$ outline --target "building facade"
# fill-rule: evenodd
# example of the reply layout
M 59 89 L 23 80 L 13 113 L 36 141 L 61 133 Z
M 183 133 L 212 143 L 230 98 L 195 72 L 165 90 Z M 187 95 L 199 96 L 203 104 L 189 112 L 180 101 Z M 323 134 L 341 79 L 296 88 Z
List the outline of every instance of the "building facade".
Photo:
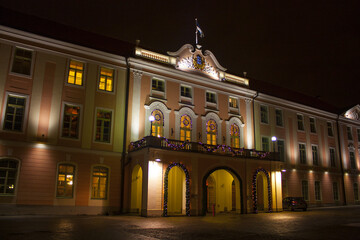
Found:
M 360 105 L 356 106 L 344 113 L 339 114 L 267 94 L 251 89 L 249 79 L 231 74 L 219 63 L 213 53 L 199 46 L 185 45 L 175 52 L 160 54 L 135 46 L 131 55 L 117 51 L 105 51 L 95 47 L 91 48 L 1 26 L 0 31 L 0 96 L 1 104 L 0 155 L 0 209 L 5 214 L 39 213 L 82 214 L 110 214 L 124 212 L 149 216 L 196 215 L 226 213 L 244 213 L 282 211 L 282 198 L 289 196 L 303 196 L 309 206 L 359 204 L 360 162 Z

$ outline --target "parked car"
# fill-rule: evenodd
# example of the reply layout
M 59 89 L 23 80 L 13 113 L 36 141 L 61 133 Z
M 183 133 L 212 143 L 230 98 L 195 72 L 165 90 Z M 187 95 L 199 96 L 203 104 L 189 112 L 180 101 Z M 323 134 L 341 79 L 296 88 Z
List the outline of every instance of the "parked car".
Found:
M 283 209 L 286 210 L 290 210 L 294 211 L 296 209 L 303 209 L 301 210 L 306 211 L 307 209 L 307 204 L 304 199 L 303 197 L 287 197 L 283 199 Z

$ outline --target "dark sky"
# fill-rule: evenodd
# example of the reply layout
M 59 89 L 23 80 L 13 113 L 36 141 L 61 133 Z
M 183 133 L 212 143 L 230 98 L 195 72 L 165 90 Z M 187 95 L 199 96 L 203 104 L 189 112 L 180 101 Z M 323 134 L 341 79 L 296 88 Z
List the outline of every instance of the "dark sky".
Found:
M 250 78 L 267 82 L 304 93 L 330 103 L 339 108 L 350 107 L 360 102 L 360 0 L 347 0 L 268 1 L 245 0 L 231 1 L 180 1 L 176 4 L 171 1 L 157 1 L 153 0 L 124 2 L 111 0 L 93 1 L 68 1 L 13 0 L 9 1 L 1 0 L 0 5 L 15 10 L 86 30 L 114 37 L 134 43 L 139 38 L 142 46 L 162 53 L 178 50 L 184 43 L 195 43 L 195 20 L 196 16 L 205 35 L 201 42 L 204 48 L 213 52 L 222 66 L 228 69 L 228 72 L 240 75 L 245 71 Z

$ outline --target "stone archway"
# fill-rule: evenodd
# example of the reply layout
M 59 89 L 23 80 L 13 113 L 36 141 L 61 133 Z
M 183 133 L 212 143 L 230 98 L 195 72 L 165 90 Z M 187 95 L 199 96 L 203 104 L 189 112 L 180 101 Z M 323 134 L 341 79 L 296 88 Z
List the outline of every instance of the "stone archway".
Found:
M 264 206 L 268 205 L 268 211 L 271 212 L 272 212 L 272 199 L 270 179 L 269 175 L 265 169 L 261 168 L 260 168 L 256 170 L 253 176 L 252 183 L 252 189 L 253 207 L 254 213 L 257 213 L 258 211 L 258 195 L 257 191 L 258 185 L 258 175 L 260 174 L 259 178 L 260 177 L 264 177 L 261 180 L 262 184 L 265 184 L 262 186 L 267 186 L 267 193 L 265 192 L 261 193 L 263 194 L 262 197 L 264 197 L 264 201 L 265 201 L 265 196 L 267 196 L 268 200 L 267 198 L 268 202 L 266 203 L 264 202 Z

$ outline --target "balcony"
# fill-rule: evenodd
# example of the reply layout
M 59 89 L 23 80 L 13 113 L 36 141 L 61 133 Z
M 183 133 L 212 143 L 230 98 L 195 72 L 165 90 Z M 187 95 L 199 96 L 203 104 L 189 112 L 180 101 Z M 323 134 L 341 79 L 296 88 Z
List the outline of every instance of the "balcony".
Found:
M 166 150 L 188 152 L 208 154 L 234 157 L 241 158 L 249 158 L 265 160 L 276 161 L 280 161 L 279 153 L 275 152 L 271 152 L 259 151 L 253 149 L 233 148 L 229 146 L 225 145 L 210 145 L 199 142 L 193 142 L 174 140 L 161 137 L 147 136 L 142 139 L 134 142 L 131 142 L 129 146 L 128 152 L 133 152 L 148 147 L 162 149 Z

